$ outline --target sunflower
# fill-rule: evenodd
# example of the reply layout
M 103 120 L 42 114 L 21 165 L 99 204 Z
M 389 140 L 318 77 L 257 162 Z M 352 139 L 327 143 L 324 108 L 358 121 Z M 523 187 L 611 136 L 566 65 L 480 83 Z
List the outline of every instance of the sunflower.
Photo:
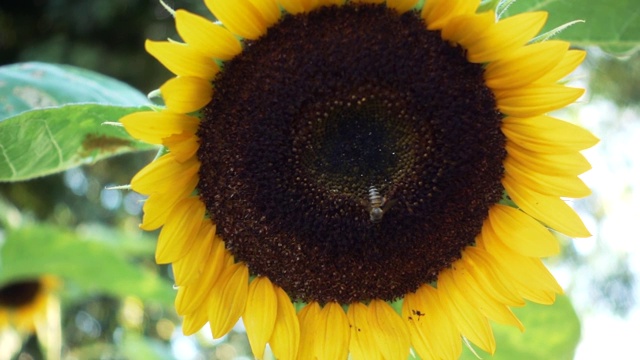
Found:
M 8 327 L 12 327 L 20 331 L 32 333 L 36 330 L 38 323 L 46 320 L 47 316 L 48 303 L 53 291 L 59 286 L 57 278 L 50 276 L 45 276 L 35 279 L 25 279 L 0 285 L 0 330 Z
M 423 359 L 453 359 L 459 357 L 463 338 L 492 354 L 496 347 L 489 320 L 524 328 L 510 308 L 524 305 L 526 300 L 550 305 L 562 289 L 540 260 L 560 251 L 552 230 L 574 237 L 590 236 L 580 219 L 563 199 L 585 197 L 591 192 L 577 176 L 590 168 L 580 151 L 598 142 L 588 131 L 545 114 L 574 102 L 584 91 L 558 83 L 578 66 L 586 54 L 563 41 L 532 41 L 546 22 L 546 12 L 525 13 L 497 21 L 494 12 L 476 13 L 480 0 L 427 0 L 422 7 L 417 0 L 204 0 L 219 23 L 182 10 L 172 11 L 182 41 L 146 41 L 146 50 L 176 75 L 158 89 L 167 107 L 128 115 L 120 121 L 133 137 L 168 149 L 131 179 L 131 188 L 147 196 L 141 228 L 149 231 L 161 228 L 156 251 L 157 263 L 172 263 L 177 288 L 176 309 L 184 318 L 183 333 L 192 334 L 209 322 L 213 338 L 222 337 L 242 316 L 254 356 L 262 358 L 268 343 L 277 359 L 406 359 L 411 348 Z

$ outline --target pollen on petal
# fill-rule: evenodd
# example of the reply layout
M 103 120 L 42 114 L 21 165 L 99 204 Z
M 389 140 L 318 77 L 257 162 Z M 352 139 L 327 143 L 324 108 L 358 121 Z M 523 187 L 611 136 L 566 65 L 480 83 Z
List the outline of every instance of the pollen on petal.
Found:
M 212 80 L 219 71 L 219 67 L 213 60 L 187 45 L 173 42 L 163 41 L 155 41 L 147 40 L 145 43 L 146 50 L 166 67 L 170 71 L 179 76 L 186 76 L 199 77 L 206 80 Z
M 430 285 L 424 284 L 414 293 L 407 294 L 403 303 L 402 313 L 404 320 L 408 325 L 411 336 L 411 340 L 412 346 L 423 359 L 459 359 L 462 349 L 460 332 L 453 323 L 453 319 L 449 317 L 447 313 L 440 303 L 439 290 L 434 288 Z
M 276 319 L 278 304 L 275 290 L 273 285 L 267 277 L 259 276 L 253 280 L 249 286 L 246 307 L 242 316 L 247 332 L 248 339 L 255 359 L 263 359 L 266 345 L 272 335 Z
M 175 14 L 176 24 L 177 30 L 182 39 L 195 49 L 208 57 L 223 60 L 228 60 L 239 54 L 242 50 L 242 46 L 240 42 L 230 31 L 219 25 L 214 23 L 207 19 L 184 10 L 178 9 Z
M 360 302 L 356 302 L 349 305 L 347 313 L 347 317 L 349 321 L 350 329 L 350 334 L 349 351 L 350 355 L 353 360 L 375 360 L 382 359 L 382 354 L 379 348 L 371 325 L 369 321 L 368 308 L 366 305 Z
M 227 268 L 224 273 L 220 275 L 220 278 L 211 291 L 208 304 L 209 310 L 209 322 L 212 334 L 214 338 L 220 338 L 229 332 L 239 319 L 245 309 L 248 293 L 249 283 L 248 285 L 249 273 L 247 266 L 243 263 L 237 263 Z

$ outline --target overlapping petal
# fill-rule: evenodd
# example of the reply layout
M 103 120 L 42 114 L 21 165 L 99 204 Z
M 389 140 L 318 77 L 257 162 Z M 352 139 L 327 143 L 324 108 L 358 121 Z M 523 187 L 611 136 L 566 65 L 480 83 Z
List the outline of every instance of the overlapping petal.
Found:
M 132 189 L 150 196 L 144 205 L 143 230 L 153 230 L 162 226 L 156 253 L 158 263 L 172 263 L 178 290 L 175 309 L 184 316 L 184 334 L 194 333 L 209 321 L 213 337 L 223 337 L 242 315 L 254 356 L 262 359 L 267 342 L 278 359 L 406 359 L 412 346 L 421 358 L 454 359 L 461 355 L 461 335 L 493 354 L 496 345 L 488 320 L 524 328 L 509 307 L 524 305 L 524 299 L 550 304 L 562 290 L 539 259 L 557 254 L 559 245 L 547 226 L 570 236 L 590 235 L 575 212 L 560 198 L 588 196 L 589 190 L 577 176 L 591 168 L 580 152 L 599 141 L 586 130 L 545 115 L 577 100 L 584 91 L 556 83 L 576 68 L 584 58 L 584 51 L 568 50 L 570 44 L 560 41 L 529 43 L 547 21 L 546 12 L 523 13 L 497 22 L 493 12 L 475 14 L 481 0 L 427 0 L 419 12 L 429 30 L 436 30 L 453 46 L 462 46 L 469 62 L 482 64 L 486 86 L 493 92 L 498 110 L 506 116 L 500 128 L 507 139 L 502 185 L 518 208 L 493 205 L 475 244 L 462 250 L 461 258 L 440 273 L 435 287 L 425 283 L 414 293 L 406 293 L 400 317 L 387 302 L 375 299 L 366 304 L 354 301 L 345 313 L 340 303 L 309 303 L 297 314 L 288 294 L 266 277 L 258 276 L 250 282 L 248 265 L 236 263 L 222 240 L 215 235 L 216 227 L 205 215 L 204 203 L 194 195 L 198 181 L 198 117 L 185 115 L 202 109 L 215 96 L 211 82 L 220 70 L 219 61 L 231 60 L 243 51 L 242 39 L 257 40 L 286 14 L 309 13 L 322 6 L 343 5 L 346 0 L 204 0 L 220 24 L 183 10 L 175 11 L 177 31 L 185 43 L 147 41 L 147 50 L 177 76 L 159 88 L 168 108 L 160 112 L 141 112 L 120 119 L 129 133 L 138 139 L 167 147 L 170 151 L 140 171 L 131 181 Z M 417 0 L 358 0 L 364 3 L 383 4 L 403 14 L 416 6 Z

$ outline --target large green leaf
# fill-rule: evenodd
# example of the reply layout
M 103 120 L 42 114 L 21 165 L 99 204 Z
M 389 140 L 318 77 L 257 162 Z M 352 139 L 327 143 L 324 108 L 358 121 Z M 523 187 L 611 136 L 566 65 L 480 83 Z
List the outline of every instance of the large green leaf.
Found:
M 4 119 L 25 111 L 41 108 L 46 108 L 69 104 L 88 103 L 133 107 L 146 105 L 150 103 L 146 96 L 130 86 L 117 80 L 92 71 L 72 66 L 32 62 L 0 66 L 0 120 Z
M 640 0 L 617 0 L 613 1 L 591 0 L 518 0 L 509 9 L 509 13 L 513 14 L 528 11 L 544 10 L 549 12 L 549 20 L 543 31 L 544 32 L 575 20 L 582 20 L 586 22 L 574 25 L 558 34 L 556 38 L 569 41 L 573 44 L 581 47 L 592 46 L 600 46 L 606 51 L 618 54 L 628 53 L 640 47 Z
M 477 351 L 482 359 L 506 360 L 518 359 L 537 360 L 555 359 L 556 360 L 573 359 L 576 348 L 580 339 L 580 323 L 576 313 L 569 299 L 565 296 L 559 296 L 554 305 L 548 306 L 530 303 L 521 308 L 513 308 L 514 312 L 525 326 L 525 332 L 521 334 L 518 329 L 511 327 L 497 324 L 493 324 L 494 333 L 497 345 L 497 352 L 492 356 L 477 349 Z M 465 346 L 461 360 L 478 360 Z
M 126 107 L 96 104 L 74 104 L 53 108 L 46 108 L 24 112 L 0 122 L 0 181 L 19 181 L 59 172 L 82 164 L 89 163 L 111 156 L 128 152 L 152 149 L 151 145 L 133 140 L 122 127 L 104 125 L 105 122 L 115 122 L 125 115 L 142 109 L 135 107 Z
M 33 278 L 46 274 L 55 275 L 76 285 L 87 292 L 100 292 L 118 296 L 136 296 L 144 300 L 155 301 L 169 307 L 173 304 L 175 293 L 170 283 L 141 265 L 137 265 L 126 259 L 118 248 L 108 244 L 108 239 L 91 239 L 73 232 L 47 225 L 38 225 L 34 224 L 7 232 L 4 244 L 0 249 L 0 284 L 26 278 Z

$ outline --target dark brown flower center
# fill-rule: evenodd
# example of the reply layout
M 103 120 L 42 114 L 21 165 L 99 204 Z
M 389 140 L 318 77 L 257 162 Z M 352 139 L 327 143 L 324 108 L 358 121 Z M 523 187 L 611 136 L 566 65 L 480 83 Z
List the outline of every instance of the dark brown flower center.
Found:
M 1 287 L 0 288 L 0 307 L 18 308 L 32 303 L 41 289 L 40 281 L 34 280 L 32 281 L 23 281 L 10 283 Z
M 199 132 L 201 169 L 198 189 L 210 215 L 236 261 L 245 261 L 253 275 L 266 275 L 296 300 L 347 303 L 375 298 L 392 300 L 435 280 L 439 272 L 459 257 L 463 249 L 474 242 L 490 207 L 501 198 L 505 138 L 500 131 L 501 118 L 490 90 L 484 84 L 482 66 L 466 62 L 464 51 L 443 41 L 438 32 L 428 31 L 417 13 L 399 14 L 381 5 L 347 5 L 319 9 L 307 14 L 286 16 L 260 39 L 246 42 L 244 52 L 224 65 L 224 69 L 214 81 L 215 97 L 206 108 Z

